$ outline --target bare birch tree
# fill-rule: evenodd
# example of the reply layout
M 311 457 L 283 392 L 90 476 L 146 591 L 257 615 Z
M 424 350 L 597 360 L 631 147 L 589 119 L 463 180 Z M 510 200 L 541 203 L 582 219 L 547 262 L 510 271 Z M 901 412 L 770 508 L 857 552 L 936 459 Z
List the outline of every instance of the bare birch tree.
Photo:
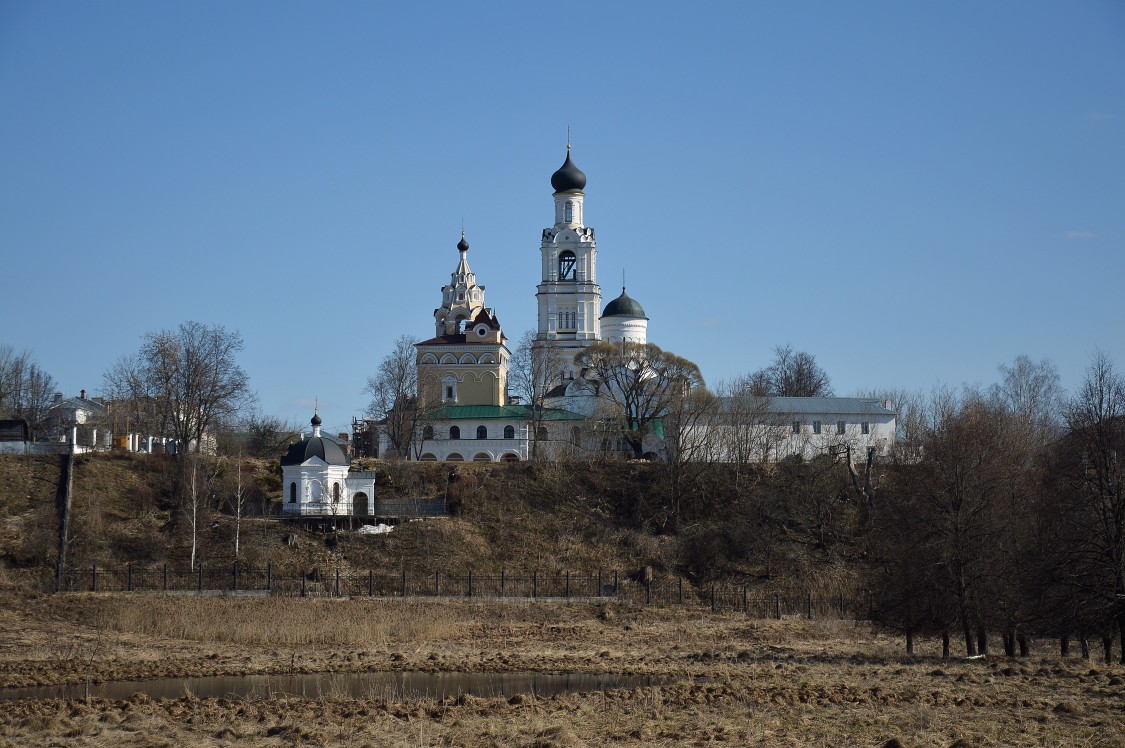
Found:
M 541 427 L 545 425 L 546 411 L 546 402 L 551 391 L 560 385 L 564 368 L 554 341 L 536 341 L 536 330 L 528 330 L 523 333 L 512 357 L 509 378 L 515 392 L 527 406 L 527 412 L 531 459 L 536 460 L 542 456 L 540 446 Z

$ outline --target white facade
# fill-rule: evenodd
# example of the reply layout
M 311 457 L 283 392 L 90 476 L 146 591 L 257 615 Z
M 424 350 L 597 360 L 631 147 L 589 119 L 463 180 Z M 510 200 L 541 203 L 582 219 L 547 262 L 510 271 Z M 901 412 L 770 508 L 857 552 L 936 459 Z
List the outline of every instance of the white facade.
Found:
M 375 472 L 349 473 L 349 465 L 330 465 L 318 457 L 313 457 L 299 465 L 282 466 L 283 496 L 282 512 L 286 515 L 339 517 L 371 515 L 374 511 L 375 483 Z
M 720 461 L 772 462 L 793 459 L 810 460 L 818 456 L 844 452 L 848 446 L 856 459 L 865 458 L 868 448 L 874 448 L 877 456 L 888 456 L 895 443 L 897 416 L 888 403 L 872 399 L 823 397 L 819 398 L 777 397 L 762 398 L 758 405 L 740 413 L 736 404 L 727 399 L 720 414 L 704 423 L 693 425 L 694 432 L 683 437 L 686 443 L 706 444 L 704 451 L 710 458 Z

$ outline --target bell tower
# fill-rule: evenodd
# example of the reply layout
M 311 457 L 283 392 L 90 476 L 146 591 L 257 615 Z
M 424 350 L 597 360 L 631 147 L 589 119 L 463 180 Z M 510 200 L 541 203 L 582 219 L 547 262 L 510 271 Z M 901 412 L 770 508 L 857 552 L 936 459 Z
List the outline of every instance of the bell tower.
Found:
M 541 245 L 541 283 L 537 286 L 538 318 L 537 341 L 540 348 L 551 347 L 566 378 L 571 379 L 578 375 L 573 364 L 574 355 L 591 343 L 600 339 L 601 290 L 597 284 L 596 267 L 597 254 L 594 229 L 584 224 L 584 190 L 587 176 L 572 162 L 569 142 L 564 164 L 551 176 L 551 184 L 554 189 L 554 225 L 543 230 Z

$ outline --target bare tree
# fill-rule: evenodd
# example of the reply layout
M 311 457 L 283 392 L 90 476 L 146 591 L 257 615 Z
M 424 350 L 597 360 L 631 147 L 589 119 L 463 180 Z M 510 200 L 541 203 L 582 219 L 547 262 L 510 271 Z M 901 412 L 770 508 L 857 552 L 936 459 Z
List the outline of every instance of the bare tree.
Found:
M 546 422 L 546 402 L 551 391 L 561 384 L 561 379 L 564 369 L 557 346 L 553 340 L 536 340 L 536 330 L 529 330 L 524 332 L 512 357 L 509 378 L 515 392 L 527 406 L 531 459 L 535 460 L 541 457 L 540 443 L 541 428 Z
M 288 445 L 292 443 L 301 432 L 300 428 L 276 416 L 270 416 L 259 413 L 254 413 L 243 422 L 243 429 L 247 432 L 246 451 L 250 456 L 262 458 L 273 458 L 284 454 Z
M 775 359 L 770 365 L 750 375 L 749 380 L 756 394 L 780 397 L 824 397 L 833 395 L 829 375 L 817 364 L 814 356 L 805 352 L 795 352 L 789 343 L 774 348 Z
M 777 447 L 788 435 L 784 415 L 774 412 L 772 397 L 759 393 L 749 376 L 744 375 L 719 384 L 716 390 L 720 400 L 719 412 L 713 424 L 722 461 L 733 464 L 735 468 L 736 492 L 741 492 L 743 477 L 748 473 L 747 468 L 750 464 L 767 462 L 776 457 Z
M 1074 586 L 1073 592 L 1088 621 L 1101 626 L 1112 640 L 1112 629 L 1116 627 L 1121 649 L 1121 660 L 1125 663 L 1125 471 L 1121 463 L 1125 448 L 1125 377 L 1104 353 L 1098 352 L 1093 357 L 1081 387 L 1070 403 L 1066 413 L 1068 432 L 1060 471 L 1062 475 L 1057 488 L 1058 516 L 1066 519 L 1053 525 L 1065 551 L 1061 566 Z
M 365 391 L 372 398 L 368 406 L 368 414 L 378 421 L 388 439 L 391 452 L 384 457 L 409 457 L 413 448 L 416 458 L 424 442 L 422 430 L 434 414 L 435 406 L 422 401 L 414 338 L 403 336 L 396 340 L 392 351 L 381 361 L 376 375 L 369 377 Z
M 33 439 L 42 435 L 46 431 L 48 412 L 57 386 L 53 377 L 38 365 L 29 351 L 16 352 L 11 345 L 0 345 L 0 418 L 19 418 L 27 421 Z
M 703 377 L 697 365 L 650 343 L 644 344 L 632 342 L 615 343 L 597 342 L 578 353 L 575 358 L 576 363 L 586 371 L 586 379 L 597 381 L 598 395 L 617 409 L 624 439 L 630 444 L 635 458 L 644 457 L 643 439 L 656 420 L 667 414 L 675 402 L 686 392 L 704 385 Z
M 1006 414 L 980 392 L 967 391 L 959 396 L 946 390 L 938 390 L 931 399 L 921 462 L 912 470 L 910 484 L 900 487 L 899 495 L 880 500 L 886 510 L 878 515 L 880 539 L 896 538 L 902 545 L 889 550 L 888 566 L 914 566 L 923 554 L 939 573 L 933 576 L 932 608 L 949 617 L 936 623 L 942 628 L 957 624 L 964 637 L 967 654 L 973 654 L 985 641 L 985 626 L 1013 612 L 1001 612 L 1006 600 L 1001 599 L 1014 580 L 1006 577 L 1014 525 L 1013 506 L 1024 502 L 1021 492 L 1023 469 Z M 905 533 L 894 524 L 909 526 Z
M 923 441 L 927 432 L 927 398 L 924 392 L 900 388 L 873 388 L 856 392 L 854 396 L 890 403 L 890 408 L 896 412 L 896 432 L 891 457 L 898 462 L 915 463 L 921 458 Z
M 147 333 L 137 354 L 121 359 L 105 376 L 106 391 L 113 398 L 126 398 L 129 402 L 128 408 L 141 420 L 144 412 L 162 431 L 161 436 L 171 435 L 182 449 L 189 449 L 193 443 L 196 451 L 201 450 L 204 436 L 217 426 L 233 422 L 235 417 L 253 401 L 247 375 L 237 363 L 236 354 L 243 349 L 242 336 L 219 325 L 208 326 L 190 320 L 179 325 L 176 329 Z
M 1053 363 L 1046 359 L 1036 362 L 1025 355 L 1015 357 L 1011 365 L 1002 364 L 998 367 L 1003 379 L 990 389 L 990 395 L 1017 420 L 1018 428 L 1023 432 L 1029 452 L 1037 451 L 1056 439 L 1062 431 L 1064 397 L 1058 372 Z

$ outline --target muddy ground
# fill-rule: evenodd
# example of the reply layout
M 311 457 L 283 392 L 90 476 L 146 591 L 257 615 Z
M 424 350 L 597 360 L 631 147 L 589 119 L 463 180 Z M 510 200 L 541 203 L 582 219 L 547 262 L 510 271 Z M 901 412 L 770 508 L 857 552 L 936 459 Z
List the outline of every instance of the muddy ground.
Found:
M 291 672 L 360 672 L 369 670 L 606 672 L 679 676 L 672 686 L 548 697 L 344 698 L 151 699 L 3 702 L 0 706 L 0 746 L 255 746 L 334 745 L 361 746 L 869 746 L 915 746 L 1125 746 L 1125 667 L 1058 655 L 1054 642 L 1037 642 L 1027 658 L 941 659 L 939 642 L 922 640 L 916 657 L 904 656 L 901 640 L 849 621 L 749 620 L 738 614 L 580 602 L 479 601 L 243 600 L 75 594 L 49 597 L 9 594 L 0 601 L 0 686 L 71 683 L 95 680 Z

